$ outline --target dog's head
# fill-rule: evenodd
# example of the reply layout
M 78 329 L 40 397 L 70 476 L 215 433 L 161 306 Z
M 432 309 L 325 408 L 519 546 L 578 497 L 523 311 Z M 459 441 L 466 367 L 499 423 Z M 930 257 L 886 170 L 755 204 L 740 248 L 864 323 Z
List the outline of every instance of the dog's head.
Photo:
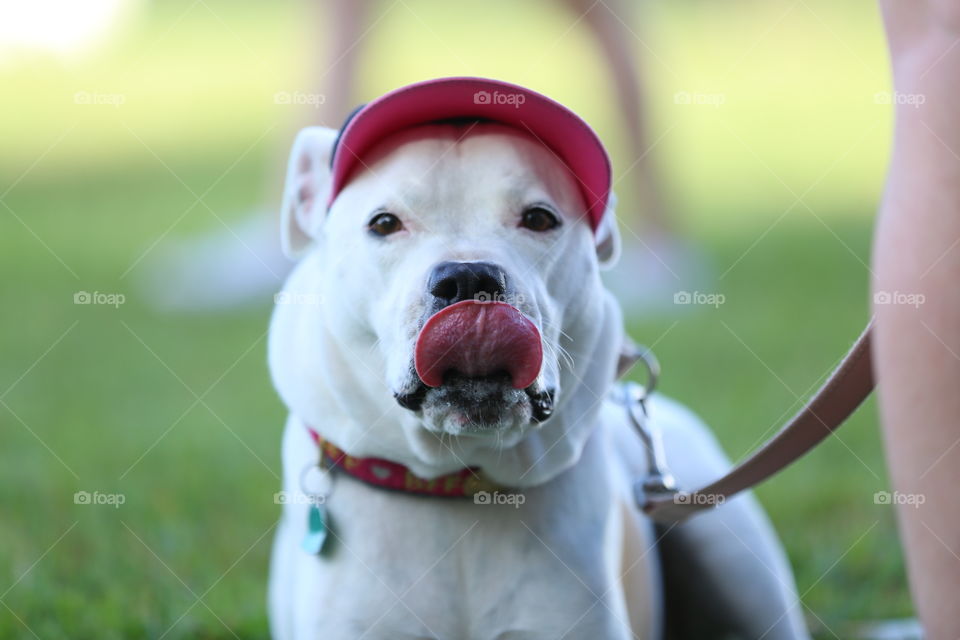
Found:
M 328 208 L 331 180 L 330 158 L 338 133 L 324 128 L 310 128 L 298 135 L 291 158 L 283 212 L 285 247 L 303 256 L 278 299 L 271 335 L 271 367 L 275 383 L 291 410 L 356 455 L 375 455 L 403 462 L 424 476 L 462 466 L 480 464 L 496 476 L 491 460 L 514 465 L 500 477 L 516 483 L 541 476 L 530 468 L 565 452 L 574 458 L 612 378 L 619 337 L 619 314 L 600 284 L 598 268 L 616 257 L 618 242 L 613 215 L 607 215 L 595 231 L 584 217 L 585 203 L 574 174 L 551 150 L 525 131 L 491 122 L 461 121 L 412 126 L 382 139 L 364 155 L 362 163 Z

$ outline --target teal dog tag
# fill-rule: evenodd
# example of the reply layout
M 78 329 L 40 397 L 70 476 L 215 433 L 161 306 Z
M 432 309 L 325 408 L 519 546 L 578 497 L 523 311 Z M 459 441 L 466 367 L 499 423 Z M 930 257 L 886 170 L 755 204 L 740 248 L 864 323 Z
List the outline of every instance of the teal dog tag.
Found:
M 317 555 L 321 553 L 323 549 L 329 533 L 329 528 L 325 506 L 321 504 L 312 503 L 309 509 L 307 528 L 307 532 L 301 543 L 302 549 L 308 553 L 313 555 Z

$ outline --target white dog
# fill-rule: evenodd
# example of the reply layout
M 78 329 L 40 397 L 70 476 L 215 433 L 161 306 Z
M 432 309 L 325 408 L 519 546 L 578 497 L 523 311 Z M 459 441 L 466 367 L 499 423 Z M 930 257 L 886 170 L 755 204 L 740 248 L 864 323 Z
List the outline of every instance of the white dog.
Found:
M 488 118 L 415 123 L 371 141 L 367 150 L 340 150 L 362 156 L 346 178 L 330 167 L 338 132 L 319 127 L 300 133 L 292 152 L 284 211 L 285 241 L 303 256 L 278 298 L 270 333 L 269 360 L 274 383 L 290 412 L 283 441 L 285 504 L 273 552 L 269 598 L 272 632 L 279 639 L 458 639 L 659 638 L 663 634 L 665 601 L 655 529 L 635 506 L 631 487 L 646 472 L 644 451 L 622 406 L 608 399 L 623 335 L 620 308 L 600 283 L 599 268 L 616 257 L 618 238 L 612 212 L 592 227 L 584 219 L 584 197 L 575 171 L 539 135 Z M 667 609 L 679 612 L 674 633 L 699 626 L 700 638 L 732 630 L 748 637 L 807 638 L 783 554 L 753 499 L 746 495 L 670 531 L 662 542 L 685 558 L 684 576 L 668 578 Z M 664 433 L 668 457 L 681 484 L 694 485 L 726 470 L 727 462 L 694 415 L 667 399 L 654 399 L 649 412 Z M 301 549 L 312 507 L 306 498 L 320 454 L 311 432 L 322 438 L 339 467 L 323 479 L 322 506 L 330 531 L 320 554 Z M 490 490 L 473 498 L 416 495 L 463 481 Z M 404 466 L 408 491 L 387 491 L 376 479 Z M 374 484 L 356 478 L 360 468 Z

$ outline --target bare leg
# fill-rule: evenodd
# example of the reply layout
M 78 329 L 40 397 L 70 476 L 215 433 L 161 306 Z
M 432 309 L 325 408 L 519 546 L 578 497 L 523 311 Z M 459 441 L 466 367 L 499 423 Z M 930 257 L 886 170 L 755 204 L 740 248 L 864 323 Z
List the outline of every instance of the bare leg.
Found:
M 266 212 L 277 210 L 289 146 L 297 131 L 306 126 L 320 124 L 337 128 L 353 107 L 355 80 L 359 58 L 364 46 L 364 22 L 372 0 L 331 0 L 327 2 L 311 2 L 304 12 L 309 25 L 303 56 L 310 71 L 303 85 L 289 88 L 288 94 L 307 95 L 312 99 L 277 108 L 287 119 L 279 136 L 282 146 L 267 168 L 268 183 L 273 185 L 270 205 L 230 224 L 230 230 L 217 226 L 207 233 L 179 240 L 162 247 L 145 263 L 140 285 L 147 289 L 146 299 L 165 310 L 202 311 L 232 308 L 265 301 L 277 290 L 293 265 L 280 250 L 279 217 Z
M 603 3 L 596 3 L 592 0 L 567 0 L 572 11 L 584 15 L 583 21 L 591 30 L 606 60 L 616 95 L 618 109 L 625 125 L 631 162 L 637 161 L 626 181 L 631 186 L 630 203 L 639 210 L 636 219 L 627 221 L 637 225 L 636 232 L 652 236 L 670 233 L 671 227 L 665 214 L 657 177 L 650 153 L 650 145 L 643 106 L 646 100 L 642 70 L 636 62 L 635 37 L 626 24 L 632 12 L 628 4 L 619 0 L 607 0 Z
M 875 239 L 873 292 L 877 324 L 875 366 L 880 388 L 880 411 L 894 490 L 925 497 L 922 505 L 900 504 L 898 512 L 912 594 L 929 638 L 960 638 L 960 612 L 955 603 L 960 586 L 960 516 L 956 491 L 960 484 L 960 246 L 960 122 L 957 118 L 960 88 L 960 0 L 880 0 L 891 51 L 895 88 L 902 104 L 897 105 L 893 157 Z
M 318 107 L 311 103 L 298 106 L 284 126 L 286 130 L 280 141 L 282 148 L 278 154 L 282 161 L 272 158 L 270 170 L 279 195 L 286 169 L 286 157 L 293 139 L 302 128 L 315 125 L 339 128 L 346 117 L 356 105 L 355 89 L 360 56 L 365 46 L 364 29 L 368 11 L 374 3 L 370 0 L 329 0 L 325 2 L 310 2 L 304 13 L 310 24 L 308 31 L 309 40 L 305 43 L 308 74 L 305 92 L 323 98 Z M 278 194 L 274 202 L 280 202 Z
M 336 128 L 354 107 L 356 80 L 360 55 L 364 47 L 364 29 L 368 10 L 372 3 L 368 0 L 332 0 L 329 12 L 324 10 L 324 3 L 317 3 L 312 10 L 314 24 L 327 28 L 326 41 L 331 43 L 326 55 L 314 59 L 324 61 L 311 75 L 311 79 L 325 96 L 322 125 Z M 305 120 L 301 126 L 318 123 Z

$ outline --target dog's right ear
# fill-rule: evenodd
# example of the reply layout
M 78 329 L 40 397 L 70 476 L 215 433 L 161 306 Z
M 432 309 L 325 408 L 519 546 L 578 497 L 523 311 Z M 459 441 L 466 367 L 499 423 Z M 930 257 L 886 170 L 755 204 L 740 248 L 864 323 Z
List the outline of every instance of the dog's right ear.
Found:
M 324 218 L 331 181 L 330 158 L 339 132 L 325 127 L 307 127 L 297 135 L 289 160 L 281 212 L 281 240 L 284 253 L 292 259 L 298 259 L 316 236 Z
M 621 240 L 617 224 L 615 211 L 617 200 L 616 196 L 611 190 L 608 200 L 606 209 L 595 232 L 595 243 L 598 260 L 601 270 L 608 270 L 613 268 L 619 260 L 621 249 Z

